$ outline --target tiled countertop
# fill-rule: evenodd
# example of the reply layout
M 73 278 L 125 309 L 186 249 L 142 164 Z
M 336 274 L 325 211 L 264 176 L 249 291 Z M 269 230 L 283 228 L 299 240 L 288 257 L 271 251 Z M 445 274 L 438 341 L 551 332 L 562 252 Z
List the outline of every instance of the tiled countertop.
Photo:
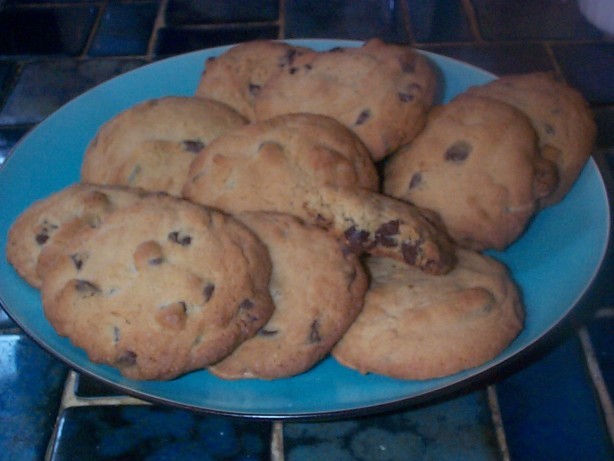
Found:
M 475 387 L 438 401 L 392 413 L 338 421 L 276 423 L 197 414 L 184 410 L 154 406 L 116 394 L 94 381 L 79 376 L 42 350 L 0 310 L 0 460 L 29 460 L 315 460 L 609 460 L 614 459 L 614 415 L 611 402 L 614 394 L 614 292 L 609 285 L 611 270 L 609 261 L 595 287 L 572 319 L 543 348 L 487 386 Z M 555 72 L 582 92 L 594 108 L 599 128 L 595 157 L 608 183 L 614 163 L 614 40 L 585 21 L 574 0 L 339 0 L 317 1 L 295 0 L 201 0 L 124 1 L 0 0 L 0 163 L 10 152 L 11 147 L 29 130 L 64 103 L 100 82 L 155 60 L 193 50 L 258 38 L 328 38 L 365 39 L 375 36 L 457 58 L 499 74 L 546 70 Z

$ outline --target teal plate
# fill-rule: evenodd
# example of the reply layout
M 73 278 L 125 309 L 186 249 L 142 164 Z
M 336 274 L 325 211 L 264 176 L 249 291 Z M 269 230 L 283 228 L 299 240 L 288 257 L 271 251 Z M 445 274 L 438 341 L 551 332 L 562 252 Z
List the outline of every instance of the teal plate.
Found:
M 157 62 L 120 76 L 92 89 L 64 106 L 41 123 L 17 145 L 0 170 L 0 228 L 2 255 L 0 259 L 0 302 L 12 319 L 39 344 L 78 371 L 99 379 L 127 394 L 146 400 L 211 413 L 273 419 L 304 419 L 340 417 L 376 412 L 426 401 L 484 378 L 540 341 L 567 317 L 590 287 L 605 257 L 610 232 L 610 211 L 604 182 L 594 161 L 589 161 L 571 192 L 561 203 L 540 213 L 520 240 L 506 251 L 493 254 L 509 266 L 523 293 L 527 311 L 526 327 L 514 342 L 495 359 L 481 366 L 445 378 L 421 381 L 403 381 L 376 375 L 362 375 L 328 358 L 311 370 L 299 376 L 272 381 L 252 380 L 229 381 L 218 379 L 207 371 L 194 372 L 169 382 L 141 382 L 124 379 L 115 369 L 90 362 L 85 353 L 55 333 L 43 314 L 39 292 L 23 281 L 6 261 L 5 247 L 8 230 L 15 218 L 33 202 L 78 181 L 80 167 L 84 150 L 101 125 L 117 113 L 143 100 L 168 95 L 192 95 L 195 89 L 206 59 L 226 51 L 228 46 L 186 54 Z M 493 79 L 493 75 L 470 65 L 437 55 L 426 53 L 438 68 L 442 87 L 441 99 L 445 101 L 472 85 L 484 83 Z M 323 50 L 338 46 L 359 46 L 361 42 L 330 40 L 298 40 L 291 43 Z

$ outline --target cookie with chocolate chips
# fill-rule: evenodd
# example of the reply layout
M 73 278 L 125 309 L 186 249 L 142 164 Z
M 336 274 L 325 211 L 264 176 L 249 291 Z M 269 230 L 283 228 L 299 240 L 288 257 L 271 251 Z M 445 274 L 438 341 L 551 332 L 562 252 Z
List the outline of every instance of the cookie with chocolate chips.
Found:
M 355 254 L 344 252 L 340 242 L 322 229 L 305 224 L 297 218 L 285 214 L 262 212 L 247 212 L 236 216 L 255 232 L 268 248 L 273 267 L 270 288 L 271 294 L 276 306 L 275 312 L 266 325 L 252 338 L 244 342 L 228 357 L 211 367 L 210 371 L 216 375 L 228 379 L 254 378 L 272 379 L 297 375 L 309 369 L 325 357 L 360 312 L 368 282 L 363 267 Z
M 371 39 L 359 48 L 338 48 L 325 52 L 304 54 L 295 58 L 293 63 L 272 77 L 260 90 L 254 102 L 256 119 L 262 120 L 286 113 L 303 112 L 327 115 L 338 120 L 356 133 L 369 149 L 374 160 L 380 160 L 402 145 L 411 141 L 424 125 L 428 108 L 433 104 L 436 88 L 435 73 L 427 59 L 410 47 L 385 43 L 379 39 Z
M 458 265 L 445 276 L 432 276 L 388 258 L 368 258 L 367 265 L 371 278 L 362 313 L 335 347 L 332 354 L 340 363 L 363 373 L 376 373 L 400 379 L 430 379 L 450 375 L 482 364 L 494 358 L 508 346 L 523 328 L 524 311 L 520 294 L 506 267 L 494 259 L 474 251 L 461 249 L 458 253 Z
M 45 314 L 58 334 L 69 337 L 74 345 L 85 350 L 92 361 L 117 367 L 124 376 L 133 379 L 168 380 L 193 370 L 201 369 L 225 357 L 242 342 L 256 333 L 268 320 L 275 308 L 268 291 L 271 267 L 267 249 L 251 231 L 230 216 L 163 194 L 152 194 L 133 205 L 108 214 L 96 228 L 82 229 L 65 247 L 45 276 L 41 291 Z
M 555 190 L 540 201 L 542 207 L 552 205 L 560 201 L 571 188 L 590 156 L 596 137 L 596 125 L 589 105 L 580 92 L 563 82 L 555 79 L 551 73 L 538 72 L 534 73 L 504 76 L 485 85 L 473 87 L 468 90 L 469 94 L 493 98 L 512 105 L 527 115 L 538 135 L 545 157 L 557 165 L 559 181 Z
M 115 210 L 134 204 L 144 195 L 143 191 L 123 187 L 88 185 L 90 184 L 74 184 L 36 202 L 19 215 L 9 230 L 6 250 L 7 258 L 22 278 L 35 287 L 40 287 L 42 276 L 48 266 L 52 265 L 57 252 L 82 227 L 96 227 L 107 214 Z
M 476 250 L 493 249 L 504 249 L 521 235 L 539 207 L 538 203 L 554 191 L 558 181 L 556 166 L 544 156 L 538 146 L 537 136 L 528 118 L 516 108 L 493 99 L 461 94 L 449 103 L 434 110 L 424 131 L 410 144 L 389 158 L 384 173 L 384 193 L 436 212 L 445 224 L 450 235 L 459 245 Z
M 250 120 L 255 120 L 254 107 L 254 102 L 263 87 L 273 75 L 293 65 L 294 60 L 299 56 L 306 54 L 315 53 L 309 49 L 271 40 L 255 40 L 242 43 L 234 46 L 219 56 L 210 58 L 206 62 L 195 95 L 220 101 L 232 107 Z
M 81 181 L 100 184 L 124 185 L 143 188 L 149 191 L 161 191 L 179 196 L 191 163 L 199 152 L 209 143 L 222 134 L 246 124 L 246 119 L 228 106 L 219 102 L 202 98 L 169 96 L 145 101 L 127 109 L 105 123 L 87 148 L 81 170 Z

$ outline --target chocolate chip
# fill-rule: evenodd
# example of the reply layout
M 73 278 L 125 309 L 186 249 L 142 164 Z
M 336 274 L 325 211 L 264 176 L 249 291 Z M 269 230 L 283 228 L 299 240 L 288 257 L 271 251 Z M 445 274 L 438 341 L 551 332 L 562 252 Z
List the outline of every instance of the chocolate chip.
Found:
M 355 253 L 362 253 L 365 249 L 369 247 L 369 237 L 370 233 L 368 231 L 364 230 L 357 229 L 356 226 L 352 226 L 344 232 L 344 236 L 346 240 L 348 246 L 351 251 Z
M 413 175 L 410 181 L 409 186 L 408 188 L 411 189 L 417 187 L 421 184 L 423 179 L 422 174 L 419 172 Z
M 278 334 L 278 330 L 268 330 L 264 328 L 261 328 L 257 333 L 259 336 L 270 337 L 274 336 Z
M 289 74 L 293 75 L 294 74 L 298 72 L 299 70 L 299 68 L 295 67 L 290 67 L 289 72 Z
M 161 265 L 164 261 L 164 257 L 160 256 L 161 257 L 156 257 L 148 260 L 148 264 L 151 266 L 156 266 Z
M 255 304 L 252 300 L 248 299 L 244 299 L 239 305 L 238 308 L 241 310 L 248 310 L 252 309 L 255 305 Z
M 307 64 L 305 65 L 304 66 L 305 70 L 307 71 L 312 70 L 313 66 L 311 64 Z
M 191 236 L 181 233 L 183 232 L 177 231 L 173 231 L 168 234 L 168 239 L 172 242 L 176 243 L 182 246 L 189 246 L 191 243 Z
M 402 249 L 402 254 L 405 262 L 411 265 L 415 265 L 418 258 L 419 250 L 419 244 L 414 242 L 403 242 L 401 249 Z
M 126 367 L 130 367 L 135 365 L 137 360 L 137 355 L 135 352 L 131 351 L 125 351 L 117 358 L 116 363 L 116 365 L 121 368 Z
M 205 146 L 205 144 L 201 141 L 197 139 L 193 140 L 184 140 L 180 143 L 183 150 L 191 153 L 197 153 L 201 151 Z
M 43 245 L 47 242 L 50 237 L 50 234 L 60 226 L 50 223 L 45 219 L 41 225 L 41 229 L 35 236 L 35 240 L 39 245 Z
M 544 127 L 546 134 L 550 135 L 554 135 L 556 132 L 555 128 L 550 124 L 546 123 L 545 122 Z
M 445 160 L 453 162 L 458 163 L 462 162 L 467 159 L 471 151 L 471 146 L 468 142 L 464 141 L 458 141 L 451 146 L 447 149 L 444 155 Z
M 261 90 L 261 85 L 253 84 L 254 83 L 249 83 L 248 86 L 248 90 L 250 95 L 254 96 L 258 96 Z
M 212 283 L 208 283 L 205 287 L 203 291 L 204 297 L 204 301 L 205 303 L 209 301 L 213 295 L 215 289 L 215 285 Z
M 321 338 L 319 329 L 320 327 L 319 323 L 317 319 L 315 319 L 312 323 L 310 329 L 309 338 L 309 342 L 313 344 L 313 343 L 317 343 L 321 342 L 322 338 Z
M 397 240 L 392 236 L 399 235 L 399 220 L 394 220 L 383 224 L 376 230 L 375 235 L 375 243 L 385 247 L 393 247 L 397 245 Z
M 399 92 L 398 95 L 399 100 L 404 103 L 410 102 L 414 100 L 414 95 L 409 93 L 403 93 Z
M 284 67 L 290 65 L 292 65 L 297 55 L 299 55 L 297 50 L 295 49 L 288 49 L 284 55 L 279 58 L 279 65 L 280 67 Z
M 354 125 L 361 125 L 365 123 L 371 116 L 371 111 L 368 109 L 364 109 L 358 116 L 355 122 L 354 121 Z
M 42 232 L 38 234 L 37 234 L 35 238 L 36 242 L 40 245 L 42 245 L 46 243 L 49 238 L 49 235 L 46 233 Z
M 71 260 L 72 260 L 75 267 L 78 271 L 82 268 L 84 263 L 87 259 L 87 257 L 88 257 L 86 253 L 77 253 L 70 255 Z
M 76 279 L 78 280 L 74 280 L 74 286 L 77 292 L 84 297 L 89 297 L 101 293 L 100 288 L 91 282 L 84 280 Z

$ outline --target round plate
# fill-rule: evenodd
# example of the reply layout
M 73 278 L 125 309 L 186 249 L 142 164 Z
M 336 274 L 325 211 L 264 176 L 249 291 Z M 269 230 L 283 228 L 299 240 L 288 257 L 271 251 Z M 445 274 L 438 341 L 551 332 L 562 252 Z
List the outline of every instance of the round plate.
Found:
M 90 362 L 84 352 L 56 334 L 43 314 L 39 292 L 23 281 L 6 261 L 5 247 L 8 230 L 15 218 L 35 200 L 45 197 L 79 180 L 79 172 L 84 150 L 101 125 L 119 112 L 143 100 L 168 95 L 190 95 L 194 92 L 206 59 L 224 52 L 228 46 L 182 55 L 148 65 L 113 79 L 83 94 L 47 118 L 18 144 L 0 170 L 0 248 L 0 302 L 16 323 L 40 345 L 79 371 L 102 380 L 123 392 L 146 400 L 214 413 L 263 418 L 296 418 L 337 417 L 369 413 L 426 400 L 466 384 L 484 376 L 541 339 L 565 318 L 590 286 L 604 258 L 609 234 L 609 208 L 603 180 L 593 160 L 589 161 L 571 192 L 561 203 L 540 213 L 520 240 L 506 251 L 493 255 L 507 264 L 522 290 L 527 311 L 526 327 L 515 341 L 498 357 L 482 366 L 440 379 L 421 381 L 402 381 L 376 375 L 361 375 L 328 358 L 308 372 L 292 378 L 269 381 L 255 380 L 226 381 L 216 378 L 207 371 L 194 372 L 170 382 L 141 382 L 124 379 L 116 369 Z M 493 75 L 470 65 L 437 55 L 425 53 L 437 66 L 443 90 L 442 99 L 446 101 L 469 86 L 493 80 Z M 290 43 L 322 50 L 340 46 L 360 46 L 362 42 L 330 40 L 297 40 Z

